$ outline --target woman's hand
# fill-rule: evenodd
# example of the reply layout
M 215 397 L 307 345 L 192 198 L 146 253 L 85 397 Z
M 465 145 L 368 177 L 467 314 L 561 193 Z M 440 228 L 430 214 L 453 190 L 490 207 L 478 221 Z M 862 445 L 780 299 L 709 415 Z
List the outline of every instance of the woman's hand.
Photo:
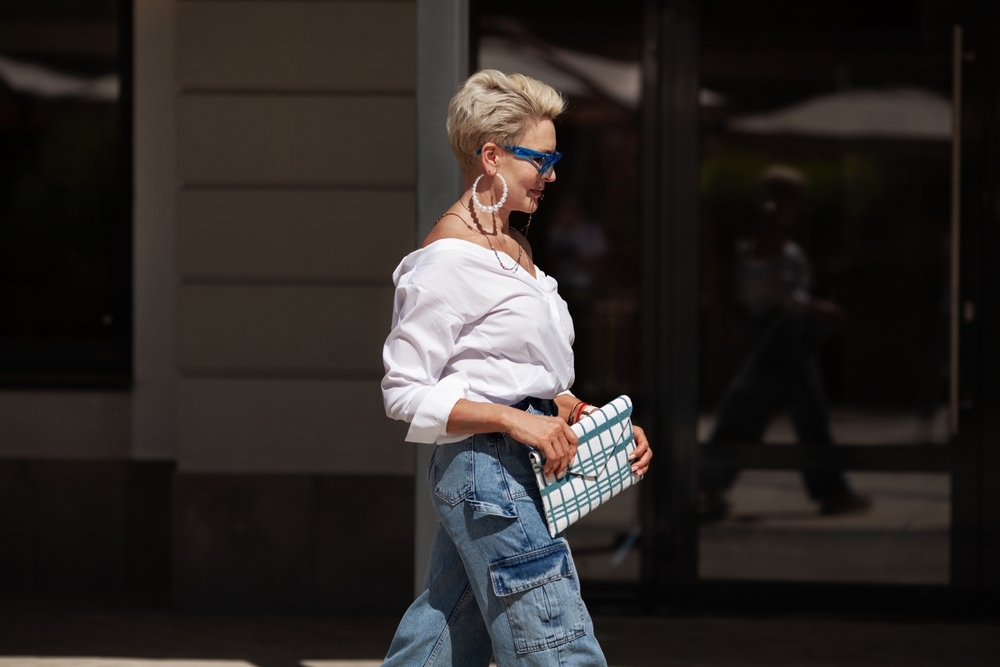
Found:
M 460 399 L 456 403 L 449 416 L 447 430 L 448 434 L 469 434 L 505 432 L 518 441 L 536 448 L 547 458 L 543 468 L 546 474 L 561 477 L 576 454 L 577 448 L 577 437 L 563 419 L 525 412 L 508 406 Z
M 642 428 L 633 424 L 634 438 L 636 444 L 636 448 L 630 457 L 632 474 L 636 476 L 644 476 L 648 470 L 649 464 L 653 454 L 649 446 L 648 441 Z
M 545 457 L 544 472 L 548 475 L 554 475 L 558 478 L 563 475 L 577 452 L 577 436 L 562 418 L 545 416 L 515 410 L 508 418 L 509 422 L 507 431 L 511 437 L 518 441 L 534 447 L 541 451 Z

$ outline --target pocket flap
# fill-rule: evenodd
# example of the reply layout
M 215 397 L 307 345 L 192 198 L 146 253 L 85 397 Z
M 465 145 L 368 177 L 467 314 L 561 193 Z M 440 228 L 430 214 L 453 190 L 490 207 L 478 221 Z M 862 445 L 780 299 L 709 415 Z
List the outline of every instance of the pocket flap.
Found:
M 495 516 L 516 519 L 518 515 L 516 507 L 512 502 L 502 507 L 493 503 L 471 500 L 467 500 L 467 504 L 472 508 L 475 515 Z
M 489 568 L 494 592 L 499 597 L 504 597 L 524 592 L 547 583 L 572 576 L 573 572 L 567 544 L 562 543 L 549 546 L 539 550 L 501 560 L 490 564 Z

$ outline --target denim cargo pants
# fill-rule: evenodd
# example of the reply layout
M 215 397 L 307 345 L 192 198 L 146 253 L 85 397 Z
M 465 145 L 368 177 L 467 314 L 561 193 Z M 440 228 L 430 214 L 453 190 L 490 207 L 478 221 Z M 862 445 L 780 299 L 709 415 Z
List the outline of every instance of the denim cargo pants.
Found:
M 498 666 L 607 666 L 582 599 L 574 564 L 565 538 L 550 538 L 542 513 L 541 502 L 525 446 L 504 434 L 476 435 L 456 443 L 436 446 L 427 475 L 440 524 L 433 544 L 423 592 L 409 608 L 400 623 L 383 667 L 407 666 L 487 667 L 494 656 Z M 536 413 L 554 414 L 554 402 L 530 398 L 517 406 Z

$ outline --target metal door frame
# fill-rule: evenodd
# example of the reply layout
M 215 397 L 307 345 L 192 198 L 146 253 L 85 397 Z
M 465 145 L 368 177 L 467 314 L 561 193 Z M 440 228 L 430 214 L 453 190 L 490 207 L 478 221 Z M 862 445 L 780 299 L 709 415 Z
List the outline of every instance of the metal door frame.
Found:
M 460 83 L 469 76 L 469 43 L 470 23 L 469 0 L 416 0 L 416 71 L 416 199 L 414 248 L 418 247 L 434 225 L 437 216 L 451 206 L 461 193 L 463 176 L 448 143 L 445 128 L 448 105 Z M 415 465 L 414 478 L 415 494 L 414 597 L 422 592 L 432 542 L 437 530 L 438 518 L 431 502 L 426 474 L 435 445 L 413 444 Z

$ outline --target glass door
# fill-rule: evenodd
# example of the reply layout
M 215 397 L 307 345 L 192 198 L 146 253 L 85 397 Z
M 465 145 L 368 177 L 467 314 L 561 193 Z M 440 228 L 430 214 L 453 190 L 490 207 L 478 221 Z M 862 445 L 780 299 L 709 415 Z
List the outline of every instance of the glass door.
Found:
M 951 298 L 952 283 L 954 23 L 951 1 L 937 0 L 883 2 L 793 3 L 777 1 L 704 0 L 700 4 L 699 86 L 700 182 L 698 227 L 697 384 L 697 577 L 702 580 L 734 580 L 944 585 L 950 581 L 951 479 L 948 448 L 953 436 Z
M 472 3 L 475 69 L 492 69 L 531 76 L 557 88 L 569 100 L 566 114 L 556 121 L 558 148 L 565 156 L 557 167 L 557 181 L 551 186 L 533 219 L 529 237 L 536 264 L 558 281 L 560 294 L 567 302 L 574 321 L 576 370 L 575 395 L 594 404 L 602 404 L 627 393 L 638 407 L 643 405 L 640 382 L 640 185 L 642 82 L 641 70 L 643 1 L 634 0 L 617 3 L 613 11 L 601 4 L 560 1 L 543 3 L 506 0 Z M 566 532 L 585 591 L 619 590 L 622 584 L 638 584 L 640 577 L 640 488 L 634 487 L 574 525 Z M 524 225 L 527 218 L 511 219 L 514 225 Z
M 658 453 L 650 476 L 637 489 L 567 531 L 587 591 L 648 593 L 653 603 L 669 591 L 714 581 L 819 582 L 931 586 L 955 585 L 954 520 L 977 494 L 956 483 L 955 232 L 957 61 L 954 4 L 941 0 L 895 0 L 891 2 L 792 3 L 781 0 L 640 0 L 616 4 L 499 2 L 471 3 L 474 67 L 524 73 L 548 82 L 569 97 L 569 112 L 559 122 L 560 176 L 535 217 L 530 238 L 538 265 L 557 278 L 576 320 L 577 394 L 594 403 L 629 393 Z

